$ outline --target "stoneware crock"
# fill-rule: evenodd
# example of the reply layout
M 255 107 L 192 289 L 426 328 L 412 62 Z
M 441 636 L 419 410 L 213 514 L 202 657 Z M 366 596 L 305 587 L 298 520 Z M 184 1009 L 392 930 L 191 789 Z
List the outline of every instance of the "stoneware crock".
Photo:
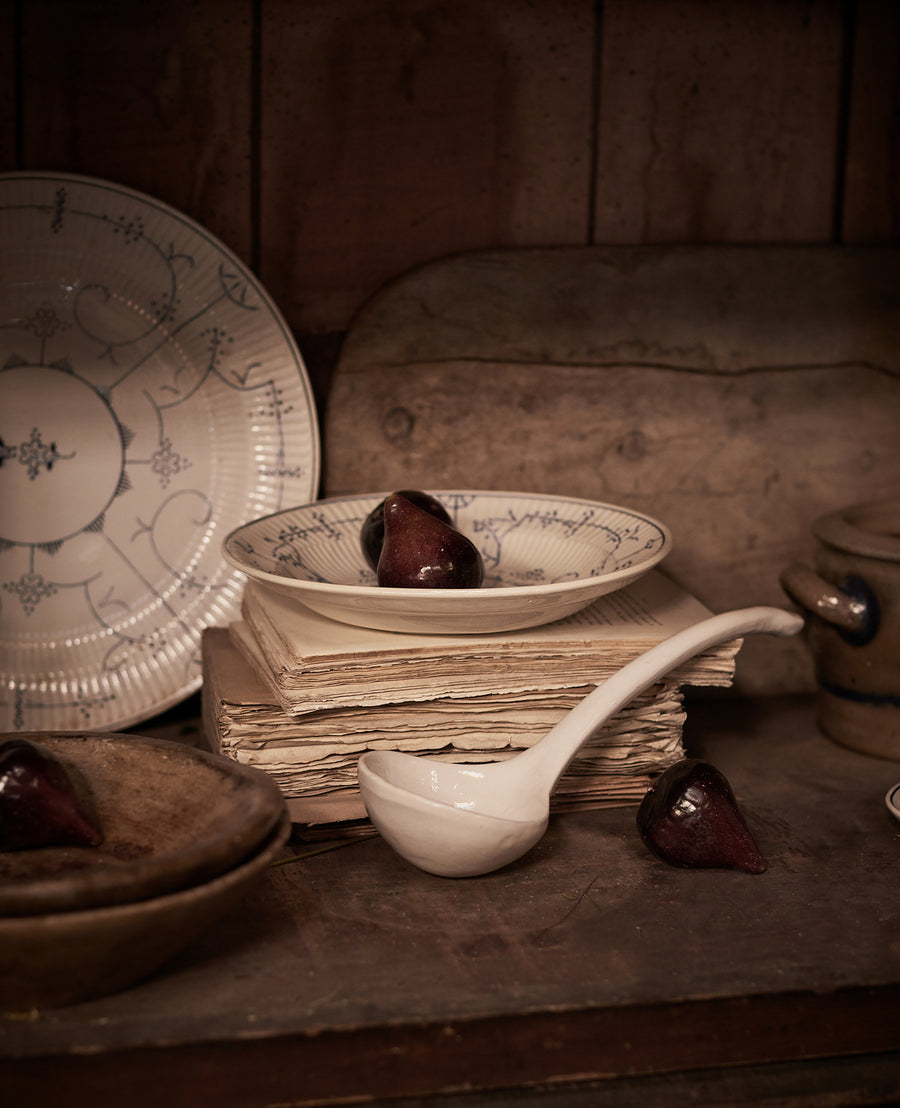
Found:
M 782 588 L 809 616 L 806 637 L 814 663 L 818 687 L 817 710 L 819 727 L 827 736 L 849 748 L 900 761 L 900 496 L 847 507 L 819 518 L 811 527 L 818 544 L 813 569 L 796 562 L 781 573 Z

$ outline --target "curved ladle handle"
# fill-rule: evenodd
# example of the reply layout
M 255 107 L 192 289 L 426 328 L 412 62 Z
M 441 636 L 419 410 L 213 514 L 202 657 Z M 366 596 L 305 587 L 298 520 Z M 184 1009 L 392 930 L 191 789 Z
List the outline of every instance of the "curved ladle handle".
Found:
M 701 652 L 719 644 L 759 631 L 784 636 L 796 634 L 803 627 L 804 619 L 799 614 L 772 607 L 761 606 L 735 610 L 710 617 L 667 638 L 621 668 L 577 705 L 539 742 L 516 757 L 513 764 L 545 776 L 551 793 L 560 777 L 581 747 L 602 724 L 636 696 L 679 665 Z

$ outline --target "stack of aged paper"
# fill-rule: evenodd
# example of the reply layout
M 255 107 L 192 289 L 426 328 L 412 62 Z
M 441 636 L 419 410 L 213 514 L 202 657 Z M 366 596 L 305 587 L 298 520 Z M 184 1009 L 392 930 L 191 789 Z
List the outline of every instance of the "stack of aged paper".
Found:
M 537 741 L 597 684 L 658 641 L 710 614 L 702 604 L 656 570 L 628 588 L 601 598 L 585 610 L 557 623 L 519 631 L 479 636 L 408 635 L 354 627 L 322 617 L 281 595 L 249 582 L 245 589 L 241 620 L 226 628 L 208 628 L 203 638 L 203 709 L 207 736 L 228 757 L 267 770 L 279 782 L 295 822 L 318 824 L 364 819 L 366 813 L 357 791 L 356 762 L 365 749 L 395 749 L 445 760 L 473 763 L 506 759 Z M 683 685 L 728 686 L 732 681 L 739 639 L 696 656 L 636 699 L 599 730 L 560 779 L 551 806 L 555 811 L 636 802 L 661 770 L 683 756 Z

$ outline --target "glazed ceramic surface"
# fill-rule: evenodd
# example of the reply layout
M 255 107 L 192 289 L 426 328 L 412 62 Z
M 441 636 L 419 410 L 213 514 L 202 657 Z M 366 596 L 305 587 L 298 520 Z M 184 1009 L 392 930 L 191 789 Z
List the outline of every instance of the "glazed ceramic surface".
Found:
M 760 631 L 783 636 L 797 634 L 804 622 L 797 613 L 766 607 L 753 607 L 712 616 L 665 639 L 614 673 L 565 715 L 544 738 L 509 760 L 480 766 L 446 763 L 394 750 L 369 750 L 359 758 L 358 769 L 360 792 L 372 822 L 383 837 L 401 856 L 425 871 L 444 877 L 471 877 L 491 872 L 521 857 L 539 841 L 548 826 L 550 797 L 564 771 L 583 745 L 605 721 L 645 689 L 694 654 L 731 639 Z
M 224 543 L 224 557 L 236 570 L 330 618 L 358 626 L 404 632 L 451 634 L 488 633 L 540 625 L 573 614 L 599 596 L 629 584 L 658 564 L 671 549 L 671 533 L 662 523 L 626 508 L 580 499 L 514 492 L 436 491 L 456 527 L 480 549 L 485 565 L 485 583 L 480 589 L 408 589 L 379 587 L 361 552 L 360 531 L 367 514 L 384 498 L 385 493 L 327 499 L 263 517 L 232 532 Z
M 895 818 L 900 822 L 900 781 L 888 791 L 885 798 L 888 809 Z
M 110 183 L 54 173 L 0 176 L 0 730 L 113 729 L 148 717 L 200 686 L 199 636 L 203 625 L 227 622 L 237 610 L 242 581 L 220 558 L 221 537 L 247 519 L 314 496 L 318 485 L 319 445 L 313 397 L 302 359 L 286 325 L 264 290 L 229 251 L 200 226 L 157 201 Z
M 214 879 L 170 894 L 121 905 L 45 915 L 0 919 L 0 1012 L 20 1012 L 57 1007 L 114 993 L 133 985 L 159 969 L 237 903 L 282 852 L 290 832 L 290 823 L 286 813 L 264 842 L 248 858 Z
M 99 846 L 55 846 L 0 852 L 0 917 L 44 914 L 129 902 L 173 891 L 217 876 L 251 856 L 276 825 L 286 808 L 278 786 L 268 774 L 225 758 L 171 742 L 131 735 L 74 732 L 18 735 L 44 747 L 61 762 L 105 838 Z
M 781 576 L 783 588 L 799 605 L 810 612 L 808 643 L 814 662 L 818 687 L 818 719 L 821 730 L 833 740 L 866 753 L 900 760 L 900 497 L 847 507 L 816 520 L 811 530 L 818 541 L 814 570 L 800 563 L 789 566 Z

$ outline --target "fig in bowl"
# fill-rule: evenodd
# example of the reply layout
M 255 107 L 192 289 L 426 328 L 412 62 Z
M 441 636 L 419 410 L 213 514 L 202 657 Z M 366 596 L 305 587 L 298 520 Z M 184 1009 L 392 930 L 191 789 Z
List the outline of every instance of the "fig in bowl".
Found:
M 481 587 L 484 575 L 484 566 L 480 552 L 465 535 L 429 511 L 423 510 L 400 493 L 386 498 L 384 509 L 385 535 L 377 566 L 376 577 L 378 584 L 385 587 L 460 589 Z
M 385 536 L 385 525 L 384 508 L 389 498 L 385 497 L 366 517 L 361 527 L 360 540 L 364 556 L 372 570 L 376 572 Z M 433 496 L 420 490 L 401 490 L 392 496 L 401 496 L 416 506 L 432 515 L 447 525 L 452 526 L 452 521 L 443 505 Z

